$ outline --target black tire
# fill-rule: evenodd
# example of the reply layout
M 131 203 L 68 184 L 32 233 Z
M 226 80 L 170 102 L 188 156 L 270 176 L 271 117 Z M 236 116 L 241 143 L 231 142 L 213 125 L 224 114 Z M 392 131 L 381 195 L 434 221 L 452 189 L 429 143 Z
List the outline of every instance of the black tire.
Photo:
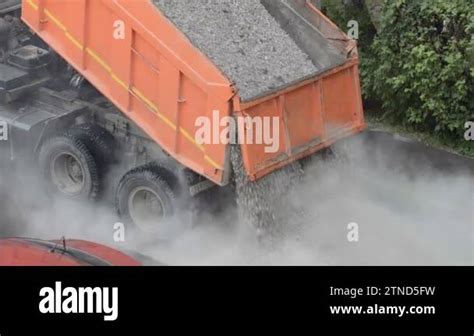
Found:
M 39 168 L 47 187 L 51 192 L 60 194 L 70 199 L 87 200 L 95 201 L 98 198 L 100 190 L 99 172 L 98 165 L 88 147 L 79 139 L 69 134 L 48 139 L 42 146 L 39 155 Z
M 106 129 L 98 125 L 89 123 L 77 125 L 70 128 L 67 133 L 80 140 L 88 147 L 99 166 L 99 173 L 105 174 L 110 165 L 115 161 L 115 139 Z
M 164 168 L 153 164 L 149 164 L 132 170 L 125 175 L 120 182 L 116 194 L 116 210 L 123 221 L 131 224 L 142 233 L 157 233 L 160 229 L 160 222 L 175 215 L 176 194 L 173 190 L 172 183 L 170 183 Z

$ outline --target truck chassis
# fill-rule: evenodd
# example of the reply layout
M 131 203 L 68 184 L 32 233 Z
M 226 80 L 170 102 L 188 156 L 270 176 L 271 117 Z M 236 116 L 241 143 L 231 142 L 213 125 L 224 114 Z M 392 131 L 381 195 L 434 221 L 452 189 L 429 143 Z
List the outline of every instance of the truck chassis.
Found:
M 3 148 L 3 160 L 20 161 L 38 166 L 40 175 L 49 191 L 72 199 L 96 201 L 103 197 L 107 188 L 108 175 L 112 169 L 118 170 L 122 177 L 115 192 L 115 203 L 117 211 L 124 221 L 132 223 L 144 231 L 151 232 L 155 229 L 150 223 L 172 215 L 176 210 L 176 198 L 188 199 L 216 185 L 177 163 L 57 54 L 28 29 L 19 19 L 19 6 L 12 1 L 0 4 L 0 119 L 8 125 L 8 140 L 0 143 Z

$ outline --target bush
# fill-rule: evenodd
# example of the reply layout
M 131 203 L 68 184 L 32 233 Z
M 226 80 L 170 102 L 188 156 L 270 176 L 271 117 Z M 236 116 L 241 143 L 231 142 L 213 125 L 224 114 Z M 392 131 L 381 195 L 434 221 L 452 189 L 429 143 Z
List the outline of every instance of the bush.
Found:
M 421 131 L 436 131 L 440 137 L 456 138 L 463 135 L 465 122 L 474 119 L 474 1 L 458 0 L 392 0 L 386 2 L 380 30 L 373 43 L 365 53 L 362 66 L 362 78 L 365 99 L 372 101 L 376 100 L 380 102 L 386 115 L 400 123 L 410 125 Z
M 347 32 L 349 21 L 356 20 L 359 24 L 359 38 L 358 42 L 359 46 L 359 50 L 363 56 L 361 58 L 365 58 L 365 51 L 369 48 L 373 41 L 376 31 L 368 11 L 361 0 L 344 1 L 342 0 L 326 0 L 322 2 L 322 11 L 330 18 L 343 30 Z

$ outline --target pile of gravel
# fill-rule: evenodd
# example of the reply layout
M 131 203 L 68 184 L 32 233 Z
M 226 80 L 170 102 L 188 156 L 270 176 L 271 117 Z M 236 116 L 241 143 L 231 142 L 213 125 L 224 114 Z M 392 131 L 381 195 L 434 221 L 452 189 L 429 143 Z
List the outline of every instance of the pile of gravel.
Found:
M 289 85 L 318 72 L 308 55 L 300 49 L 290 36 L 282 29 L 278 23 L 258 0 L 153 0 L 158 7 L 191 41 L 198 48 L 214 62 L 228 78 L 235 82 L 243 101 L 249 101 L 269 92 Z

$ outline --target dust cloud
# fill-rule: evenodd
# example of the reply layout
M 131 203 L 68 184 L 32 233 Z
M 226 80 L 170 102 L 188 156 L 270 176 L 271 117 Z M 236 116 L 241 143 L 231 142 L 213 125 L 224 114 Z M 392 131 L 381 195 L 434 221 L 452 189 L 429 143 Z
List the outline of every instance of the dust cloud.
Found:
M 128 236 L 125 243 L 114 242 L 114 225 L 118 220 L 108 201 L 93 206 L 74 203 L 50 197 L 42 192 L 41 181 L 34 175 L 34 169 L 3 167 L 0 177 L 0 237 L 20 236 L 47 239 L 68 238 L 92 240 L 122 249 L 136 251 L 169 265 L 473 265 L 474 187 L 474 164 L 472 160 L 459 157 L 386 135 L 370 132 L 351 139 L 336 147 L 336 153 L 344 153 L 337 160 L 323 160 L 317 156 L 304 166 L 304 179 L 297 181 L 287 200 L 305 211 L 288 219 L 304 223 L 296 230 L 288 230 L 277 249 L 261 249 L 251 229 L 238 222 L 238 212 L 233 202 L 222 204 L 221 209 L 212 213 L 203 211 L 197 217 L 181 216 L 181 222 L 172 221 L 164 224 L 165 236 L 144 238 Z M 347 239 L 349 223 L 357 223 L 359 241 L 351 242 Z M 223 197 L 209 197 L 208 202 L 216 204 Z

